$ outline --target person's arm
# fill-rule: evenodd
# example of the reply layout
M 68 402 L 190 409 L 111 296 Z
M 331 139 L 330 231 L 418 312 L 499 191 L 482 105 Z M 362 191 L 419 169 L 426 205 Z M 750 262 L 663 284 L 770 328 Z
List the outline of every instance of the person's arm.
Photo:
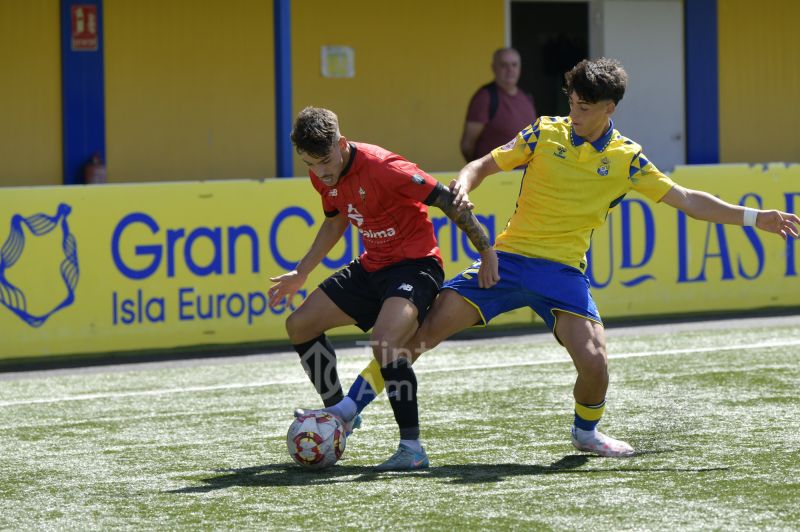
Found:
M 293 271 L 269 279 L 275 284 L 268 291 L 270 307 L 274 307 L 285 297 L 291 298 L 304 284 L 308 276 L 334 246 L 342 236 L 348 224 L 348 218 L 341 213 L 335 216 L 325 218 L 309 250 L 301 260 Z
M 477 122 L 469 120 L 465 122 L 460 143 L 460 151 L 466 162 L 473 161 L 475 154 L 475 148 L 479 137 L 486 125 L 485 123 Z
M 431 204 L 441 209 L 468 237 L 481 256 L 481 264 L 478 274 L 480 288 L 488 288 L 499 282 L 499 275 L 497 257 L 487 233 L 470 209 L 459 209 L 454 203 L 454 195 L 449 188 L 438 185 L 436 195 Z
M 750 209 L 728 203 L 706 192 L 685 188 L 675 184 L 663 197 L 661 201 L 673 207 L 682 211 L 692 218 L 709 222 L 734 225 L 752 225 L 764 231 L 781 235 L 784 240 L 788 237 L 797 238 L 800 219 L 797 215 L 775 210 L 762 210 Z M 749 224 L 745 214 L 747 210 L 756 211 L 749 216 L 754 216 Z
M 469 200 L 468 193 L 479 186 L 482 181 L 487 177 L 502 170 L 495 161 L 491 153 L 469 163 L 461 169 L 457 178 L 450 182 L 450 190 L 453 196 L 453 204 L 458 210 L 471 209 L 475 206 Z

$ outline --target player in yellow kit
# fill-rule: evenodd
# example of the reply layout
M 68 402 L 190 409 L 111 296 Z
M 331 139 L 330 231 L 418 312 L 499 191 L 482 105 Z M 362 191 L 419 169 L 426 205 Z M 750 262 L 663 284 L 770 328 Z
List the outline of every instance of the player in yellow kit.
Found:
M 578 375 L 573 392 L 575 401 L 572 443 L 577 449 L 603 456 L 630 456 L 635 452 L 629 444 L 602 434 L 596 428 L 604 412 L 608 378 L 608 364 L 603 324 L 591 294 L 584 270 L 592 232 L 603 224 L 609 211 L 634 189 L 653 201 L 665 203 L 696 219 L 725 224 L 748 225 L 786 237 L 798 237 L 798 216 L 774 210 L 757 210 L 729 204 L 707 193 L 678 186 L 645 158 L 641 146 L 619 134 L 610 118 L 624 94 L 627 76 L 621 64 L 614 59 L 583 60 L 565 75 L 570 108 L 569 117 L 543 117 L 520 132 L 513 140 L 465 166 L 451 185 L 458 208 L 473 208 L 467 194 L 493 173 L 526 165 L 516 209 L 495 245 L 499 263 L 500 282 L 489 288 L 480 288 L 476 274 L 479 262 L 445 283 L 430 312 L 409 345 L 415 358 L 455 333 L 474 325 L 488 323 L 494 316 L 528 305 L 543 319 L 572 358 Z M 372 364 L 362 373 L 343 402 L 351 401 L 359 412 L 383 386 Z

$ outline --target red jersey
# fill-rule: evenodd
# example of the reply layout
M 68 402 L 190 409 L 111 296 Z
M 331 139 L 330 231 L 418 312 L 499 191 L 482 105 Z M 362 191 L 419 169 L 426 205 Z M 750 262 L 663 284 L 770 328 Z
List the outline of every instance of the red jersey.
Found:
M 351 156 L 337 184 L 332 187 L 325 186 L 313 172 L 309 172 L 312 184 L 322 197 L 322 205 L 327 217 L 343 213 L 357 229 L 363 242 L 365 251 L 360 257 L 362 265 L 366 271 L 375 271 L 404 260 L 435 257 L 441 266 L 442 260 L 425 200 L 432 194 L 438 184 L 435 179 L 404 158 L 375 145 L 350 142 Z

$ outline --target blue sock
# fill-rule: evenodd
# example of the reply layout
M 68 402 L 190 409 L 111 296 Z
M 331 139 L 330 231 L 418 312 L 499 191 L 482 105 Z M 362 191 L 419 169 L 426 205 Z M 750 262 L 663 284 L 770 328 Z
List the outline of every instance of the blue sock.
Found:
M 359 375 L 350 388 L 347 395 L 356 405 L 357 414 L 359 413 L 377 397 L 377 394 L 368 381 L 361 375 Z

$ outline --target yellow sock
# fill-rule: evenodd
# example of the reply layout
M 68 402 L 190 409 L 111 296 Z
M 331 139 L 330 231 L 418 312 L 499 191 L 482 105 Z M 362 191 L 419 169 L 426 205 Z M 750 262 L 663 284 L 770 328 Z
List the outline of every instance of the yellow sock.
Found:
M 385 385 L 381 372 L 381 367 L 374 358 L 362 371 L 350 388 L 347 395 L 356 405 L 358 414 L 385 389 Z
M 575 402 L 575 412 L 574 423 L 575 427 L 585 430 L 593 431 L 602 417 L 605 409 L 605 399 L 601 403 L 594 405 L 586 405 Z

